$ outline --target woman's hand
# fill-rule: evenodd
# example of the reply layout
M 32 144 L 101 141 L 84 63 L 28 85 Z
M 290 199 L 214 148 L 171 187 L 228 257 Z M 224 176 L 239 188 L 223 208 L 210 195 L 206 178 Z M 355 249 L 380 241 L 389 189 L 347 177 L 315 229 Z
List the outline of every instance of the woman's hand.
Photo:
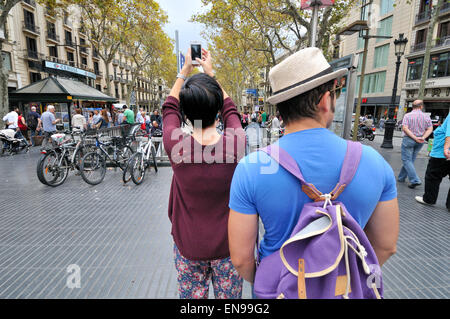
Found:
M 210 55 L 209 51 L 206 50 L 202 48 L 202 59 L 198 58 L 196 58 L 196 61 L 202 66 L 204 73 L 212 77 L 214 77 L 211 55 Z
M 191 49 L 189 48 L 187 53 L 185 57 L 185 63 L 183 67 L 182 66 L 181 75 L 182 73 L 185 77 L 189 77 L 190 73 L 193 71 L 194 67 L 192 64 L 192 62 Z

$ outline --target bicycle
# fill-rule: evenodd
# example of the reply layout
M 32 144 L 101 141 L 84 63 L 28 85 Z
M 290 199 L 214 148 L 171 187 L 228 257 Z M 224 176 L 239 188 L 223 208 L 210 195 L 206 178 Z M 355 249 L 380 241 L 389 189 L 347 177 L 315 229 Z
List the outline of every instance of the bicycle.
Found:
M 102 142 L 98 139 L 103 136 L 101 134 L 96 137 L 96 150 L 88 153 L 82 158 L 80 168 L 81 176 L 85 182 L 91 185 L 97 185 L 101 183 L 105 176 L 107 167 L 120 168 L 122 171 L 126 169 L 127 164 L 133 152 L 128 142 L 133 139 L 126 137 L 112 137 L 110 141 Z M 126 183 L 131 179 L 131 176 L 126 176 Z M 99 177 L 95 177 L 98 173 Z
M 125 182 L 126 175 L 129 170 L 131 178 L 136 185 L 140 185 L 143 181 L 145 176 L 146 169 L 150 167 L 152 162 L 156 173 L 158 169 L 156 158 L 156 150 L 155 146 L 152 141 L 151 137 L 148 137 L 147 143 L 142 141 L 147 137 L 143 137 L 139 143 L 137 152 L 132 155 L 127 164 L 127 166 L 123 173 L 123 179 Z M 150 154 L 153 157 L 150 161 Z
M 81 158 L 87 153 L 92 150 L 93 145 L 85 142 L 86 133 L 80 132 L 70 132 L 66 131 L 65 134 L 57 135 L 51 140 L 55 147 L 45 149 L 41 151 L 42 155 L 37 164 L 37 176 L 40 182 L 46 185 L 54 187 L 62 185 L 66 180 L 70 170 L 80 170 Z M 80 140 L 77 142 L 75 136 L 79 136 Z M 66 138 L 67 134 L 71 137 Z

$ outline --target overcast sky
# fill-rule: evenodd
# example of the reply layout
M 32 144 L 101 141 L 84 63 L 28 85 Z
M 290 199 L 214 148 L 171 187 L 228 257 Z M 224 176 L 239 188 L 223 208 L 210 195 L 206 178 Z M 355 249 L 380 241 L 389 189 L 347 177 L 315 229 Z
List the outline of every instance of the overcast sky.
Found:
M 206 41 L 200 35 L 204 27 L 200 24 L 189 22 L 189 21 L 194 14 L 204 11 L 201 0 L 157 0 L 160 5 L 168 15 L 169 19 L 169 23 L 164 28 L 165 32 L 173 39 L 175 39 L 175 30 L 179 30 L 180 51 L 184 54 L 188 50 L 191 41 L 200 41 L 204 47 L 206 45 Z

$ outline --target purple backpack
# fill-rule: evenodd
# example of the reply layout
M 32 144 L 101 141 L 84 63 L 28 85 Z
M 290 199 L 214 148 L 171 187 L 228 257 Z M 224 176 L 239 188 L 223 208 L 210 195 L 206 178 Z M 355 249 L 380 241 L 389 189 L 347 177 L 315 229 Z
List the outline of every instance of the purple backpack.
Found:
M 340 180 L 330 194 L 323 194 L 310 184 L 305 181 L 295 160 L 284 150 L 276 145 L 273 145 L 261 150 L 268 154 L 284 168 L 300 180 L 302 189 L 313 201 L 304 205 L 297 223 L 290 237 L 279 250 L 264 258 L 258 266 L 255 277 L 254 288 L 255 295 L 259 298 L 296 299 L 307 299 L 362 298 L 369 299 L 383 297 L 383 287 L 380 267 L 374 251 L 367 237 L 359 225 L 348 212 L 343 203 L 336 201 L 338 197 L 352 180 L 357 170 L 362 153 L 362 144 L 348 141 L 347 151 L 341 171 Z

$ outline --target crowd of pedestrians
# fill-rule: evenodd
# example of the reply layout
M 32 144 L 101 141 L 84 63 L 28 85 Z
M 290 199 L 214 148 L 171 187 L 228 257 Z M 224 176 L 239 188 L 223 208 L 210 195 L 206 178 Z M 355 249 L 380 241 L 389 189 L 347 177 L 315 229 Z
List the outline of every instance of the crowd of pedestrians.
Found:
M 304 206 L 311 204 L 311 198 L 321 201 L 329 196 L 332 201 L 338 196 L 360 229 L 364 231 L 381 267 L 395 253 L 399 229 L 399 210 L 397 196 L 397 180 L 401 182 L 408 178 L 412 189 L 420 183 L 413 168 L 417 150 L 429 133 L 429 121 L 420 113 L 421 101 L 415 101 L 416 110 L 404 120 L 404 145 L 402 149 L 403 167 L 397 179 L 390 166 L 378 152 L 367 146 L 362 146 L 360 160 L 350 183 L 335 186 L 340 177 L 342 162 L 347 162 L 349 143 L 328 130 L 333 121 L 340 80 L 347 70 L 333 71 L 319 49 L 309 48 L 296 53 L 270 70 L 269 79 L 274 93 L 269 99 L 270 104 L 277 105 L 279 113 L 270 119 L 264 111 L 238 113 L 234 103 L 215 78 L 210 53 L 204 49 L 202 59 L 196 59 L 205 72 L 188 77 L 193 69 L 190 52 L 186 53 L 186 61 L 163 107 L 164 123 L 164 145 L 174 172 L 170 194 L 168 211 L 174 242 L 174 261 L 177 272 L 179 294 L 181 298 L 207 298 L 209 284 L 212 280 L 215 298 L 240 298 L 242 293 L 242 278 L 253 284 L 259 267 L 267 257 L 273 261 L 282 245 L 289 239 Z M 436 201 L 438 188 L 443 177 L 449 175 L 450 143 L 450 129 L 447 119 L 435 135 L 436 140 L 425 177 L 425 195 L 415 200 L 432 206 Z M 251 152 L 245 157 L 242 145 L 255 137 L 248 134 L 249 129 L 259 130 L 268 126 L 279 130 L 284 125 L 286 135 L 276 142 L 276 147 L 290 160 L 289 169 L 282 169 L 268 150 Z M 183 131 L 183 113 L 194 126 L 191 133 Z M 259 243 L 258 229 L 260 219 L 266 233 Z M 223 121 L 223 135 L 217 133 L 219 113 Z M 265 167 L 279 167 L 269 173 L 264 173 Z M 425 125 L 419 124 L 420 130 L 416 126 L 419 118 L 425 120 Z M 301 178 L 290 173 L 301 169 Z M 330 192 L 326 197 L 319 190 Z

